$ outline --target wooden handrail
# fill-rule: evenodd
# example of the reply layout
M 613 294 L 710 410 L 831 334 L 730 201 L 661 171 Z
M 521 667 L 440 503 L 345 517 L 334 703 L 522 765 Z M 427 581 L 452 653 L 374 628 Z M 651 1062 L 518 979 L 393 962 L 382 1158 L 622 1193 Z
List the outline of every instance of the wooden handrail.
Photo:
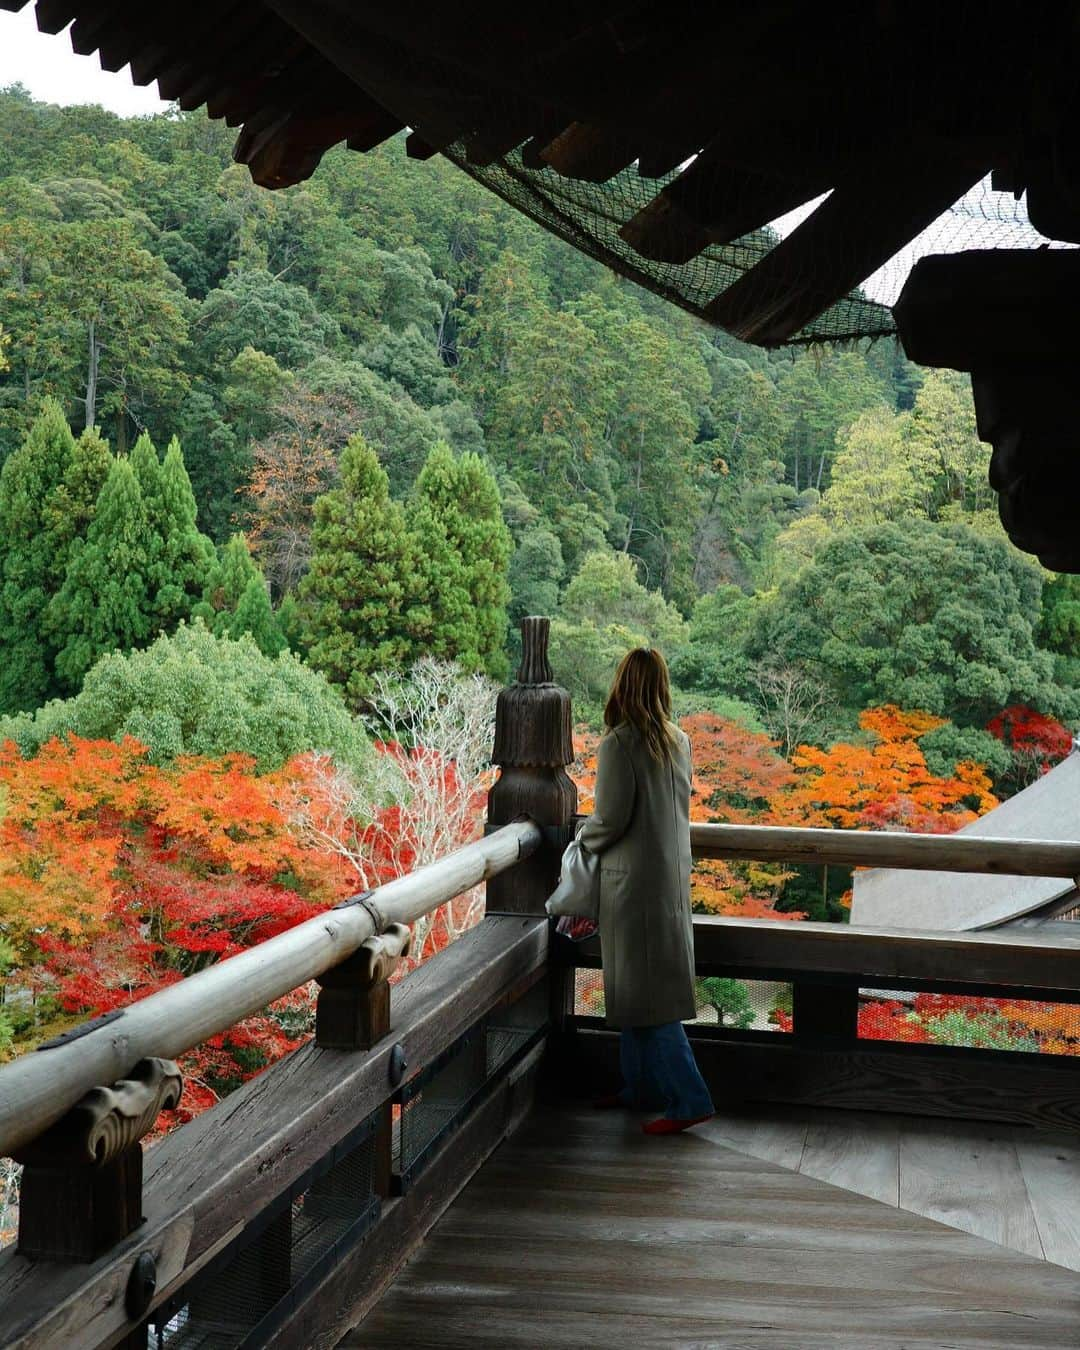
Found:
M 938 932 L 814 922 L 791 923 L 756 919 L 694 915 L 695 952 L 700 965 L 737 967 L 753 980 L 755 971 L 805 973 L 852 978 L 949 982 L 958 986 L 973 984 L 1069 991 L 1080 990 L 1080 924 L 1076 935 L 1068 939 L 1040 937 L 1036 932 Z
M 355 902 L 333 909 L 125 1008 L 119 1016 L 43 1051 L 25 1055 L 0 1069 L 0 1156 L 14 1152 L 43 1132 L 92 1088 L 121 1079 L 144 1056 L 172 1058 L 220 1032 L 338 964 L 389 923 L 410 923 L 479 883 L 506 870 L 536 850 L 543 836 L 539 827 L 525 819 L 506 825 L 484 838 L 384 886 Z
M 980 837 L 969 835 L 937 835 L 888 831 L 865 831 L 767 826 L 695 823 L 691 825 L 691 848 L 696 857 L 793 863 L 899 868 L 1008 875 L 1071 878 L 1080 877 L 1080 842 Z

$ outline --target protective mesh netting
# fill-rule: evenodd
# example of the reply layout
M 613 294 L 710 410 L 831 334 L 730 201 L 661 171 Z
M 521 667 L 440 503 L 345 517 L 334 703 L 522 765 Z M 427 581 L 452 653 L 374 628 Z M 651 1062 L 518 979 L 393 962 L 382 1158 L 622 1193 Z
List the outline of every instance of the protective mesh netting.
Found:
M 448 158 L 497 195 L 586 254 L 699 317 L 708 319 L 707 305 L 758 262 L 808 215 L 819 199 L 725 245 L 711 244 L 685 263 L 671 263 L 643 257 L 620 234 L 620 230 L 648 207 L 662 190 L 686 173 L 686 164 L 658 178 L 645 178 L 633 165 L 601 184 L 563 176 L 547 166 L 532 167 L 524 163 L 520 147 L 485 167 L 472 163 L 460 141 L 444 150 Z M 993 189 L 989 176 L 978 183 L 879 270 L 795 335 L 788 345 L 882 337 L 896 333 L 891 309 L 915 261 L 925 254 L 996 248 L 1071 247 L 1045 239 L 1029 222 L 1024 199 Z

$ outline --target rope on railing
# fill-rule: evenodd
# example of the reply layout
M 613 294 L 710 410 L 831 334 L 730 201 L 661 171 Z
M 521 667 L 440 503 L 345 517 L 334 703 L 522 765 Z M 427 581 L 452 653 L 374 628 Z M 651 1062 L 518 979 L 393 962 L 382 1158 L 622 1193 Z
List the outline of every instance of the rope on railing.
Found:
M 79 1028 L 38 1053 L 28 1054 L 0 1069 L 0 1156 L 13 1154 L 59 1119 L 91 1089 L 120 1079 L 146 1056 L 170 1059 L 226 1029 L 346 959 L 367 940 L 393 923 L 409 924 L 477 884 L 503 872 L 534 852 L 542 840 L 541 829 L 530 820 L 520 820 L 361 897 L 364 903 L 341 905 L 104 1018 Z

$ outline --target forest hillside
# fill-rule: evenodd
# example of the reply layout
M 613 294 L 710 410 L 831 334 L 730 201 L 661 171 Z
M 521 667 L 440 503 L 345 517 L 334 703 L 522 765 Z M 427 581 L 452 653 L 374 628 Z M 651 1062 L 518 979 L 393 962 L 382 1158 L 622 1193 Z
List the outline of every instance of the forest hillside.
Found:
M 476 835 L 488 782 L 494 688 L 513 668 L 518 619 L 550 614 L 555 676 L 571 690 L 580 724 L 577 781 L 588 793 L 603 698 L 617 659 L 632 645 L 655 644 L 670 658 L 678 715 L 694 741 L 697 819 L 955 830 L 1068 754 L 1080 707 L 1080 586 L 1014 550 L 999 526 L 965 377 L 912 367 L 893 343 L 765 353 L 711 330 L 569 249 L 441 160 L 410 162 L 399 138 L 366 155 L 333 150 L 307 184 L 270 194 L 230 159 L 232 132 L 200 113 L 122 119 L 99 108 L 45 106 L 16 86 L 0 92 L 0 1056 L 186 975 Z M 704 863 L 695 874 L 694 904 L 715 913 L 843 920 L 848 876 Z M 301 993 L 191 1055 L 184 1111 L 195 1111 L 296 1043 L 310 1023 L 311 998 Z M 478 917 L 475 895 L 437 915 L 415 944 L 419 960 Z

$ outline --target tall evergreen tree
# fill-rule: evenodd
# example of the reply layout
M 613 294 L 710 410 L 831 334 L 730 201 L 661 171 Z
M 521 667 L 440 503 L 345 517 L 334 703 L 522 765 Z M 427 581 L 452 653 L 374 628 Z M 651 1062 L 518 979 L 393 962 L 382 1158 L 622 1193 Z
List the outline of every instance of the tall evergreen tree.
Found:
M 387 476 L 373 451 L 358 433 L 348 441 L 340 459 L 340 485 L 318 498 L 315 504 L 311 564 L 300 588 L 309 663 L 345 690 L 352 703 L 362 703 L 369 693 L 371 673 L 379 669 L 408 666 L 424 649 L 432 618 L 425 602 L 425 581 L 422 556 L 400 506 L 391 500 Z
M 162 569 L 154 604 L 156 620 L 163 631 L 169 631 L 182 619 L 189 617 L 205 586 L 215 556 L 212 541 L 199 531 L 197 524 L 197 507 L 179 443 L 174 436 L 167 448 L 161 473 L 161 513 L 158 526 L 163 539 Z
M 148 518 L 135 470 L 128 459 L 114 459 L 98 501 L 85 541 L 75 543 L 63 585 L 49 606 L 49 626 L 57 641 L 56 674 L 69 691 L 77 689 L 84 675 L 100 656 L 117 649 L 124 651 L 141 644 L 151 634 L 150 603 L 153 583 Z
M 149 592 L 148 597 L 151 632 L 171 631 L 178 622 L 189 617 L 202 594 L 214 561 L 213 544 L 196 528 L 197 508 L 179 444 L 173 437 L 163 464 L 148 434 L 142 433 L 131 453 L 131 463 L 138 481 L 146 514 Z
M 413 529 L 428 555 L 433 621 L 433 648 L 436 654 L 454 658 L 465 670 L 484 670 L 498 678 L 506 674 L 505 639 L 510 592 L 507 577 L 512 546 L 510 534 L 503 520 L 499 492 L 494 476 L 479 455 L 468 453 L 457 457 L 445 443 L 438 443 L 430 453 L 418 480 L 411 515 Z
M 97 499 L 108 475 L 112 459 L 108 444 L 96 427 L 84 430 L 74 445 L 63 481 L 44 510 L 48 528 L 55 547 L 61 576 L 69 556 L 72 542 L 85 536 L 95 511 Z
M 252 556 L 246 537 L 242 533 L 233 535 L 221 549 L 209 573 L 202 599 L 195 608 L 194 615 L 201 618 L 215 635 L 237 638 L 248 632 L 264 654 L 274 656 L 288 645 L 271 605 L 266 579 Z
M 76 445 L 62 408 L 55 399 L 47 399 L 22 446 L 9 456 L 0 473 L 0 709 L 7 712 L 34 709 L 53 691 L 51 685 L 51 649 L 42 632 L 42 617 L 65 572 L 66 540 L 56 537 L 57 525 L 64 520 L 58 504 Z

